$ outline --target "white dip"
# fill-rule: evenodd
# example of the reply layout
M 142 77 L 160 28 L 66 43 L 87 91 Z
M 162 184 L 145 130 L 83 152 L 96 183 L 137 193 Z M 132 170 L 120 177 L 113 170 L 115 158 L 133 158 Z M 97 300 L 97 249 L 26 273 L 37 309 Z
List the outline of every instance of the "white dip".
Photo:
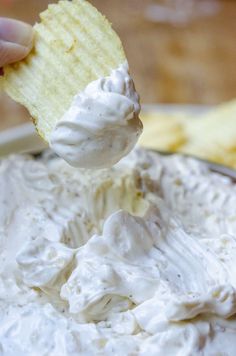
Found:
M 139 97 L 135 89 L 133 81 L 129 73 L 128 63 L 126 62 L 117 69 L 112 71 L 110 76 L 102 78 L 90 83 L 83 92 L 79 93 L 74 99 L 71 106 L 58 123 L 51 135 L 50 140 L 50 146 L 56 153 L 74 167 L 91 168 L 107 168 L 112 166 L 129 153 L 134 147 L 142 131 L 142 124 L 139 118 L 140 108 Z
M 0 162 L 0 355 L 14 356 L 131 355 L 163 356 L 214 355 L 234 356 L 236 348 L 236 242 L 236 188 L 228 179 L 209 172 L 204 165 L 193 160 L 176 156 L 164 158 L 141 150 L 135 151 L 113 168 L 97 171 L 73 169 L 60 158 L 36 160 L 22 156 L 14 156 Z

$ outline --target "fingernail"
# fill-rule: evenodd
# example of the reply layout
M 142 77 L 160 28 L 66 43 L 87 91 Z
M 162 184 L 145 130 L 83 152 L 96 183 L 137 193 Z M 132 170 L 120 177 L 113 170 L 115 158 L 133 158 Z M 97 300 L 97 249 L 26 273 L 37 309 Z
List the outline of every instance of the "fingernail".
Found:
M 25 47 L 30 47 L 32 46 L 33 38 L 33 28 L 29 25 L 23 22 L 6 18 L 0 18 L 0 39 L 10 42 L 18 44 Z

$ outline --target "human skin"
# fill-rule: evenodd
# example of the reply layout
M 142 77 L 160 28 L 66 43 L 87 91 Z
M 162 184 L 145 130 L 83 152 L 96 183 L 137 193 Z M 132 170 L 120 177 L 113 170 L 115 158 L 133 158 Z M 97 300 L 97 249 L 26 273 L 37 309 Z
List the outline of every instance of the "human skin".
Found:
M 33 29 L 30 25 L 20 21 L 7 18 L 0 17 L 0 68 L 8 64 L 16 62 L 26 57 L 32 48 L 33 44 L 33 38 L 34 36 Z

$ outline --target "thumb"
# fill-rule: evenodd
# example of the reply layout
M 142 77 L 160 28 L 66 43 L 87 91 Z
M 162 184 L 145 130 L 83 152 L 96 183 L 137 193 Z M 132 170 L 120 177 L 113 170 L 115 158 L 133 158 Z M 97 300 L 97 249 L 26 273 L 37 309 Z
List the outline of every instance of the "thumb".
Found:
M 33 42 L 33 30 L 31 26 L 20 21 L 4 18 L 0 18 L 0 67 L 4 66 L 4 65 L 18 61 L 24 58 L 29 53 L 32 48 Z

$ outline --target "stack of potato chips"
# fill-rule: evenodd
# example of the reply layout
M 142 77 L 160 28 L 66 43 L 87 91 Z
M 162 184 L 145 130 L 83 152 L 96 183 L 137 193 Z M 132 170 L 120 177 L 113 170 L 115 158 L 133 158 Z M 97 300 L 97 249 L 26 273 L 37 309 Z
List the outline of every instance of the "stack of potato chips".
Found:
M 224 164 L 232 168 L 236 168 L 236 100 L 228 103 L 220 105 L 218 107 L 207 110 L 206 114 L 196 115 L 198 114 L 186 115 L 186 112 L 181 113 L 165 114 L 160 110 L 144 112 L 142 118 L 144 125 L 144 132 L 140 139 L 139 144 L 142 146 L 162 151 L 175 152 L 181 152 L 218 163 Z

